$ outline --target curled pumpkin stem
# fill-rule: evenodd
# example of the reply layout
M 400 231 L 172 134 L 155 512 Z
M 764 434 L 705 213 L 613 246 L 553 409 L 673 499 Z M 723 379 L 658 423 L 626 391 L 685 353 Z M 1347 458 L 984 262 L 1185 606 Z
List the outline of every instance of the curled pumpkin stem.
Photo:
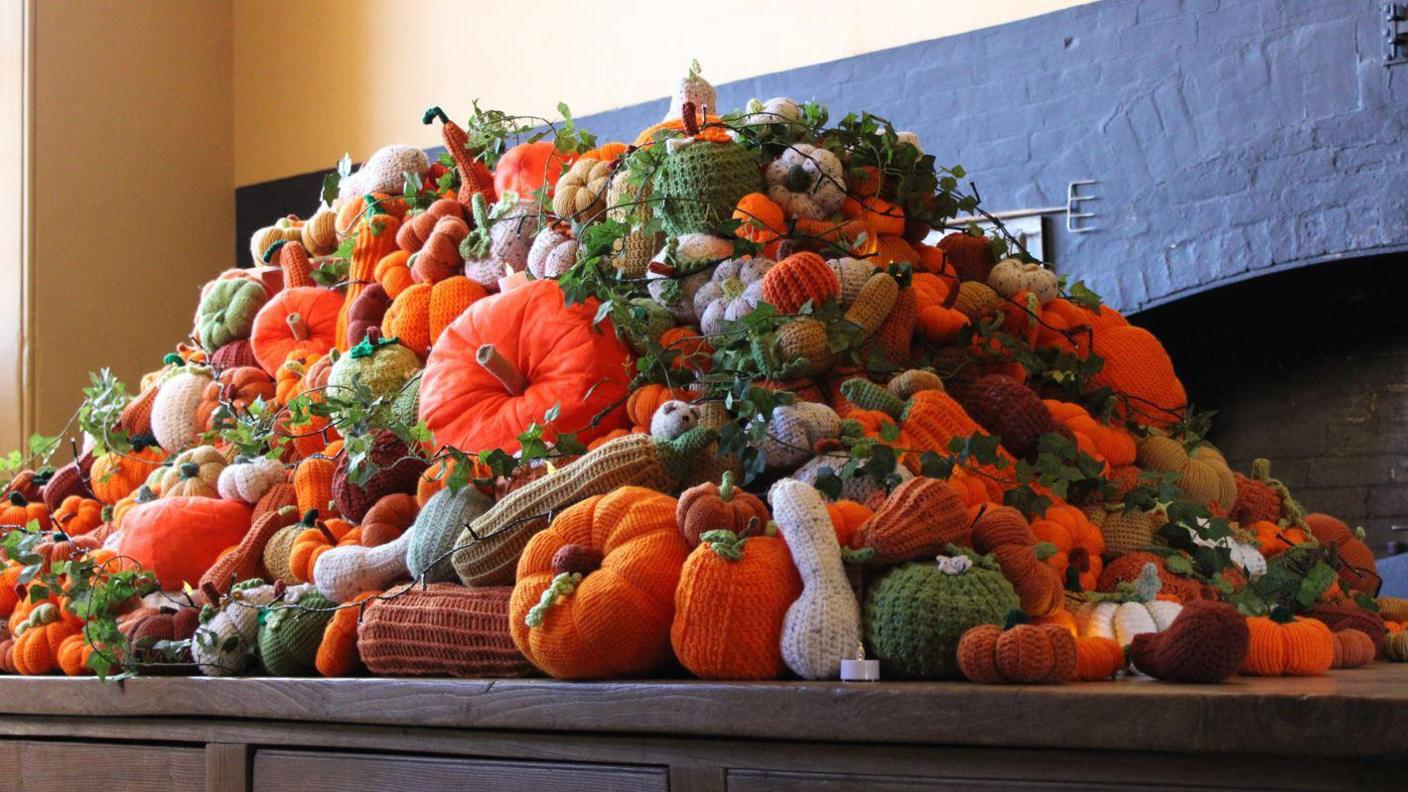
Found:
M 579 573 L 571 573 L 565 572 L 555 576 L 548 588 L 544 590 L 538 603 L 531 608 L 525 618 L 525 624 L 531 628 L 541 626 L 548 610 L 560 599 L 573 593 L 584 576 Z
M 701 542 L 708 545 L 713 552 L 723 559 L 732 562 L 742 561 L 743 549 L 747 539 L 730 530 L 716 529 L 703 533 L 700 537 Z
M 529 384 L 527 380 L 513 365 L 509 360 L 500 353 L 493 344 L 482 344 L 476 352 L 476 362 L 487 372 L 498 380 L 509 394 L 516 396 L 525 392 Z

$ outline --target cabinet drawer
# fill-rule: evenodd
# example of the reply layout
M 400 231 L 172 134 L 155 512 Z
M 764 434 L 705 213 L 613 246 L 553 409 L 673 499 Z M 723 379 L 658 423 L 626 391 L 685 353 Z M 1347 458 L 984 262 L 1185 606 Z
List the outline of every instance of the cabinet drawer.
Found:
M 401 756 L 393 754 L 351 754 L 305 751 L 261 750 L 255 754 L 253 792 L 349 792 L 362 789 L 414 789 L 420 792 L 467 792 L 472 789 L 511 792 L 553 789 L 562 792 L 578 789 L 605 792 L 648 790 L 667 790 L 667 776 L 665 768 Z
M 0 790 L 24 792 L 73 792 L 77 790 L 109 790 L 113 792 L 144 792 L 148 790 L 201 790 L 205 780 L 204 750 L 197 748 L 189 748 L 16 740 L 0 742 L 0 764 L 11 769 L 0 778 Z

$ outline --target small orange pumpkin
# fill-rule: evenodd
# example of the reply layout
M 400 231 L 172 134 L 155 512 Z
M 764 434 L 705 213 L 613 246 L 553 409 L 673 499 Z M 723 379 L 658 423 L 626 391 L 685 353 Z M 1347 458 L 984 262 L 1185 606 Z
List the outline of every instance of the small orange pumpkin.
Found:
M 104 504 L 113 504 L 126 497 L 144 483 L 151 474 L 166 458 L 166 453 L 150 435 L 138 435 L 131 438 L 132 450 L 128 452 L 111 451 L 96 459 L 90 474 L 90 486 L 96 498 Z
M 691 547 L 697 547 L 703 533 L 713 530 L 726 530 L 741 538 L 761 534 L 770 520 L 768 509 L 761 499 L 734 486 L 732 471 L 724 471 L 721 484 L 706 482 L 685 490 L 679 498 L 676 516 L 682 534 Z
M 26 500 L 22 494 L 13 490 L 9 495 L 8 502 L 0 508 L 0 526 L 23 528 L 32 520 L 37 522 L 41 530 L 48 530 L 52 527 L 49 512 L 44 503 L 36 502 L 32 503 Z
M 1240 673 L 1258 676 L 1312 676 L 1322 674 L 1332 667 L 1335 654 L 1334 637 L 1328 627 L 1318 620 L 1297 618 L 1284 606 L 1273 606 L 1269 616 L 1247 618 L 1247 625 L 1252 639 Z
M 65 499 L 58 510 L 52 515 L 52 519 L 59 529 L 71 537 L 81 536 L 90 532 L 102 525 L 103 504 L 97 500 L 75 495 Z
M 1011 612 L 1004 627 L 988 624 L 973 627 L 966 631 L 958 643 L 957 660 L 960 671 L 968 680 L 988 684 L 1048 684 L 1065 682 L 1077 678 L 1077 648 L 1075 635 L 1056 624 L 1022 624 L 1023 614 L 1019 611 Z

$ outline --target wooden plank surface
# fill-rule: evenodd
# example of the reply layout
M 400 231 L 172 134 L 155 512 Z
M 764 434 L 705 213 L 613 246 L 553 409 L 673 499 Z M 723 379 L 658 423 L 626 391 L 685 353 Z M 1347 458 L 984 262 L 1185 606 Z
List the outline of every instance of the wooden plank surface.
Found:
M 461 792 L 465 790 L 494 790 L 498 792 L 537 792 L 541 790 L 592 790 L 596 792 L 667 792 L 667 777 L 663 768 L 642 768 L 578 764 L 533 763 L 402 756 L 389 754 L 355 754 L 305 751 L 262 750 L 255 753 L 253 792 L 345 792 L 358 789 L 413 790 L 420 792 Z
M 205 792 L 248 792 L 250 785 L 251 750 L 248 744 L 211 741 L 205 747 Z
M 1050 687 L 995 687 L 958 683 L 847 684 L 828 682 L 723 683 L 692 681 L 573 683 L 544 680 L 270 679 L 140 678 L 118 684 L 71 678 L 0 678 L 0 716 L 196 717 L 603 734 L 640 734 L 865 743 L 1200 752 L 1302 753 L 1311 745 L 1317 755 L 1408 757 L 1408 666 L 1377 662 L 1370 668 L 1299 679 L 1236 678 L 1224 685 L 1182 686 L 1137 679 Z
M 121 745 L 58 741 L 45 742 L 32 741 L 16 743 L 17 762 L 6 766 L 9 788 L 24 792 L 75 792 L 79 790 L 103 790 L 107 792 L 148 792 L 152 790 L 199 790 L 203 788 L 205 772 L 204 752 L 198 748 Z

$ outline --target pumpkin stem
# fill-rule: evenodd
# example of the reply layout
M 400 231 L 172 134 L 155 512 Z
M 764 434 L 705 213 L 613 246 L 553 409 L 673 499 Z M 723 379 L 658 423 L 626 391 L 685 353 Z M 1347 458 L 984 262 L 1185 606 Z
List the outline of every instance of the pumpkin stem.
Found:
M 264 250 L 261 256 L 261 260 L 266 264 L 271 263 L 275 254 L 286 244 L 288 240 L 281 239 L 274 242 Z
M 306 527 L 312 527 L 316 525 L 317 519 L 319 513 L 317 509 L 310 509 L 305 511 L 300 520 L 300 523 Z
M 707 545 L 717 555 L 727 561 L 734 562 L 741 561 L 743 556 L 743 546 L 747 539 L 729 530 L 717 529 L 703 533 L 700 537 L 701 542 Z
M 307 340 L 308 336 L 308 330 L 301 314 L 294 312 L 287 315 L 286 322 L 290 329 L 294 338 L 299 341 Z
M 510 395 L 517 396 L 525 392 L 529 384 L 525 377 L 518 371 L 508 359 L 501 354 L 493 344 L 482 344 L 476 352 L 476 360 L 483 369 L 498 380 Z
M 1135 594 L 1141 602 L 1153 602 L 1162 589 L 1162 581 L 1160 577 L 1158 568 L 1153 562 L 1145 564 L 1134 584 Z
M 179 354 L 172 352 L 163 356 L 162 363 L 164 366 L 169 365 L 184 365 L 185 361 Z
M 544 590 L 538 603 L 531 608 L 525 618 L 525 624 L 531 628 L 540 626 L 543 622 L 547 612 L 560 598 L 570 595 L 581 581 L 583 575 L 572 573 L 560 573 L 553 579 L 548 588 Z
M 882 411 L 898 420 L 902 419 L 905 409 L 905 402 L 901 400 L 876 383 L 858 377 L 844 381 L 841 386 L 841 390 L 846 399 L 862 409 Z
M 1266 458 L 1258 458 L 1253 460 L 1251 467 L 1252 479 L 1262 482 L 1270 482 L 1270 460 Z
M 218 589 L 212 581 L 204 581 L 200 587 L 202 591 L 205 595 L 209 604 L 213 606 L 218 606 L 220 599 L 220 593 Z
M 681 107 L 681 117 L 686 133 L 691 137 L 699 135 L 700 130 L 700 120 L 697 116 L 697 108 L 694 102 L 684 102 Z
M 14 506 L 23 508 L 27 506 L 28 502 L 19 491 L 12 491 L 9 495 L 9 502 Z
M 433 106 L 426 109 L 423 114 L 422 119 L 423 124 L 428 125 L 432 124 L 434 120 L 438 119 L 444 124 L 450 123 L 450 120 L 443 110 L 438 106 Z
M 1009 610 L 1005 616 L 1003 630 L 1010 630 L 1016 626 L 1028 623 L 1028 619 L 1025 613 L 1019 608 L 1014 608 Z
M 730 502 L 734 496 L 733 474 L 731 470 L 725 470 L 722 475 L 721 484 L 719 488 L 719 497 L 722 502 Z
M 1291 623 L 1295 621 L 1295 617 L 1290 608 L 1280 604 L 1277 604 L 1272 606 L 1269 612 L 1269 618 L 1274 622 L 1282 625 Z
M 186 462 L 181 464 L 179 469 L 181 474 L 182 479 L 189 479 L 198 476 L 200 471 L 200 465 L 194 462 Z
M 147 449 L 158 445 L 154 435 L 149 433 L 133 435 L 130 441 L 134 451 L 141 452 Z
M 323 536 L 327 543 L 331 546 L 335 546 L 339 542 L 337 538 L 326 525 L 325 523 L 317 522 L 314 526 Z
M 790 193 L 805 193 L 812 185 L 812 177 L 805 167 L 799 163 L 791 166 L 784 176 L 782 184 Z
M 567 544 L 558 549 L 552 559 L 552 570 L 558 574 L 568 573 L 584 577 L 600 568 L 604 557 L 601 551 L 588 545 L 576 544 Z

